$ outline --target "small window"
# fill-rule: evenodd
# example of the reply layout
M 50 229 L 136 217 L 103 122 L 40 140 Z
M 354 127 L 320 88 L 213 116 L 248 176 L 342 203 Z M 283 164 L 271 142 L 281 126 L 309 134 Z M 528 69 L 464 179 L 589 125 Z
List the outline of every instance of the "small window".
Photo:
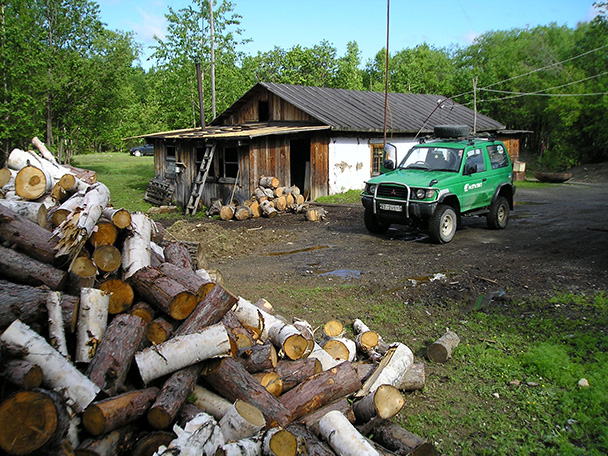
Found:
M 467 152 L 467 159 L 466 164 L 473 164 L 477 165 L 477 172 L 481 172 L 485 171 L 485 164 L 483 156 L 483 153 L 481 149 L 475 149 Z
M 166 150 L 165 171 L 167 177 L 174 178 L 176 174 L 176 149 L 174 145 L 166 145 Z
M 381 174 L 381 170 L 383 155 L 383 149 L 384 149 L 382 144 L 371 144 L 372 150 L 372 164 L 371 168 L 372 172 L 371 176 L 376 176 Z
M 487 147 L 489 155 L 492 169 L 496 169 L 508 166 L 508 160 L 506 151 L 502 145 L 491 145 Z
M 270 121 L 269 114 L 269 105 L 268 101 L 259 101 L 258 104 L 258 118 L 260 122 Z
M 222 149 L 222 153 L 220 157 L 220 177 L 229 178 L 236 178 L 238 171 L 239 167 L 238 160 L 238 152 L 236 147 L 226 147 Z

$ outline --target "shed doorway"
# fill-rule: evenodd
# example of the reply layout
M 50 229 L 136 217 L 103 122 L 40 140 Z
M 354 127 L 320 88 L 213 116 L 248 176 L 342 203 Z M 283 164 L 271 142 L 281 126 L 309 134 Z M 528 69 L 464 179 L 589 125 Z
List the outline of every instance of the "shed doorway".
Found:
M 310 150 L 311 144 L 310 139 L 294 139 L 290 141 L 290 167 L 291 185 L 296 185 L 304 195 L 304 193 L 308 194 L 310 191 Z

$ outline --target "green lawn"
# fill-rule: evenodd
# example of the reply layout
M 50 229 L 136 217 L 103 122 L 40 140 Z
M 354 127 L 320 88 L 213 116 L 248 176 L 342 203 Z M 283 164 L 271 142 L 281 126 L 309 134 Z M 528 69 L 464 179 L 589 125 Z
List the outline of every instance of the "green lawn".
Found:
M 150 179 L 154 177 L 154 157 L 135 157 L 125 153 L 103 153 L 101 154 L 80 155 L 72 158 L 72 165 L 83 168 L 92 170 L 96 172 L 98 181 L 103 182 L 109 189 L 111 193 L 111 204 L 115 207 L 121 207 L 133 212 L 138 211 L 145 212 L 152 206 L 142 200 Z

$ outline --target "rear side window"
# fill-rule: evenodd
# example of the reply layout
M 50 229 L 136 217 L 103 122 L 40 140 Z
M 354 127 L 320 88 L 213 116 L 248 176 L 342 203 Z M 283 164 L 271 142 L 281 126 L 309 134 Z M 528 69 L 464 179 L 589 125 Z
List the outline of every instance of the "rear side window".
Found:
M 482 149 L 476 149 L 467 151 L 467 159 L 466 164 L 473 164 L 477 165 L 477 172 L 481 172 L 485 171 L 485 166 Z
M 507 154 L 504 147 L 501 145 L 488 145 L 487 148 L 489 155 L 492 169 L 502 168 L 508 166 L 508 161 Z

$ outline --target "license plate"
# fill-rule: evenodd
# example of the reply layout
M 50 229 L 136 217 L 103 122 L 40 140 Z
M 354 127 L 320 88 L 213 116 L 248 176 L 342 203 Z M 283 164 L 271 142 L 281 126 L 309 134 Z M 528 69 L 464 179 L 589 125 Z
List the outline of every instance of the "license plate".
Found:
M 392 204 L 380 203 L 378 207 L 382 210 L 400 212 L 404 211 L 403 210 L 403 206 L 399 205 Z

